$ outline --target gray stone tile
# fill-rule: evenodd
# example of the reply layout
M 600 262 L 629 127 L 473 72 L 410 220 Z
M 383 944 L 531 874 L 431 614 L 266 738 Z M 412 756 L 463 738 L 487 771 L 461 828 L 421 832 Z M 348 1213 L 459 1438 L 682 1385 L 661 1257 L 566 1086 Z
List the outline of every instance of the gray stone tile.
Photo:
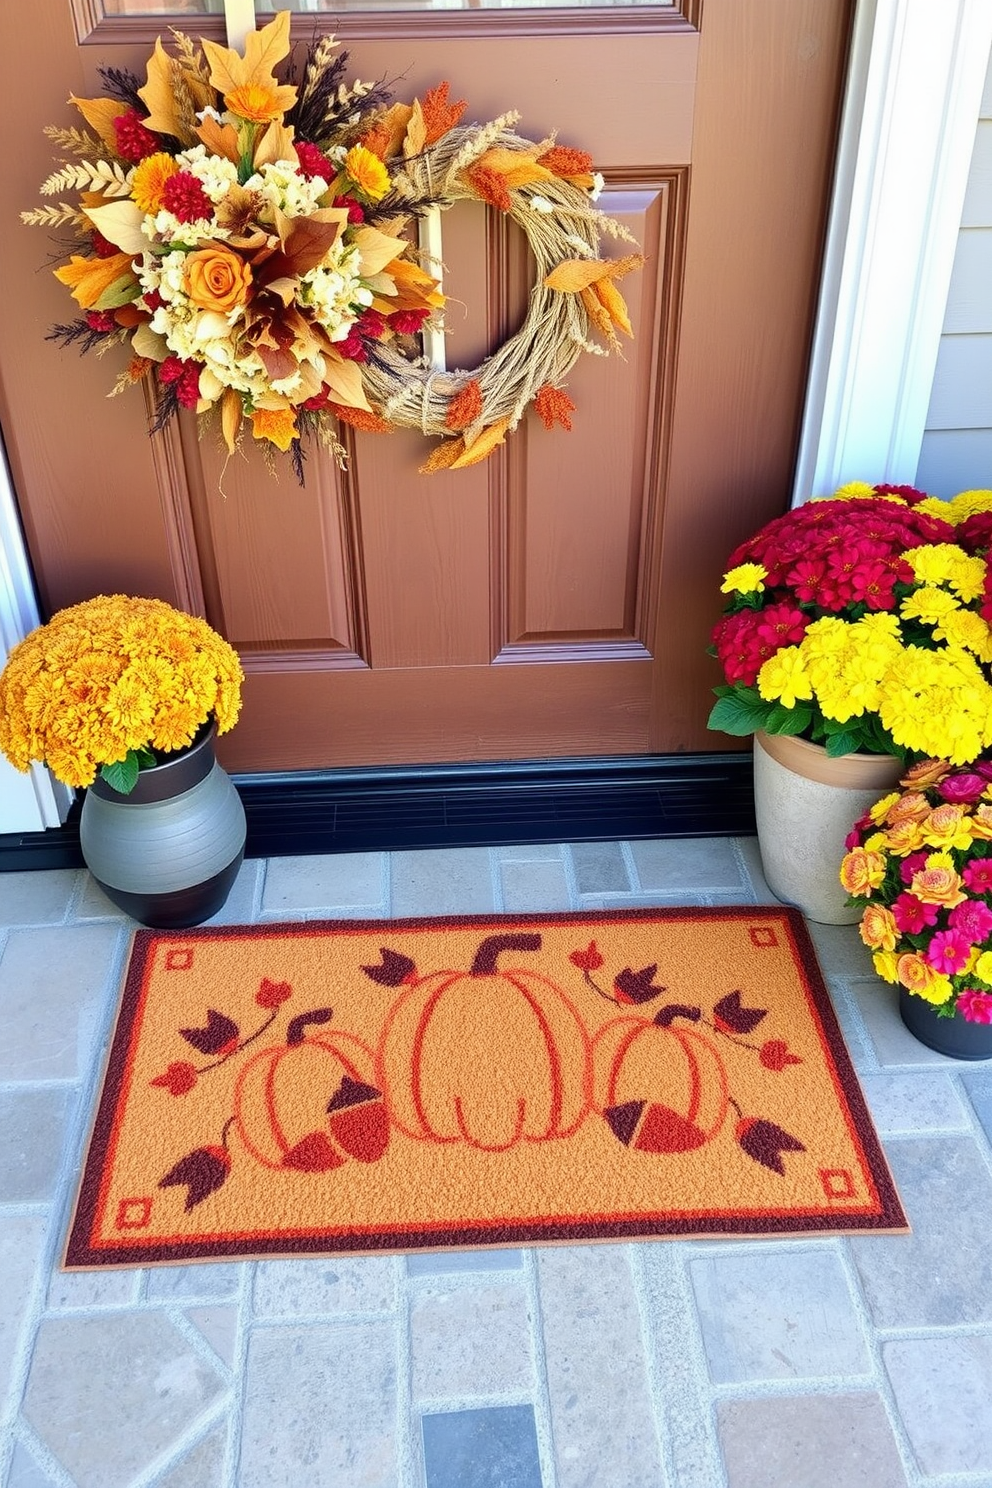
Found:
M 992 1142 L 992 1076 L 963 1074 L 963 1083 L 971 1104 L 991 1144 Z
M 116 920 L 122 923 L 131 923 L 129 916 L 109 899 L 90 874 L 85 872 L 80 892 L 75 908 L 74 917 L 77 921 L 106 920 Z
M 750 1254 L 737 1252 L 692 1260 L 690 1270 L 711 1378 L 718 1384 L 831 1376 L 870 1375 L 871 1364 L 843 1270 L 836 1255 L 823 1249 L 806 1253 L 785 1251 Z
M 267 1327 L 255 1329 L 249 1344 L 238 1488 L 314 1488 L 339 1484 L 352 1488 L 396 1488 L 399 1477 L 396 1437 L 397 1402 L 395 1333 L 392 1323 L 370 1323 L 300 1328 Z
M 227 900 L 220 910 L 205 922 L 208 925 L 230 925 L 251 923 L 254 916 L 254 905 L 256 888 L 264 865 L 258 860 L 249 860 L 242 863 Z
M 728 838 L 708 838 L 704 839 L 659 840 L 634 841 L 630 845 L 641 889 L 676 894 L 691 891 L 701 892 L 744 889 L 744 879 Z
M 973 1138 L 938 1137 L 886 1143 L 887 1155 L 912 1228 L 910 1236 L 853 1236 L 849 1242 L 862 1281 L 865 1297 L 877 1327 L 884 1328 L 992 1323 L 992 1255 L 988 1243 L 988 1217 L 992 1212 L 992 1179 Z
M 604 1245 L 592 1247 L 551 1247 L 537 1251 L 547 1376 L 559 1488 L 657 1488 L 663 1477 L 643 1353 L 641 1322 L 625 1247 Z
M 149 1270 L 147 1280 L 147 1296 L 150 1301 L 184 1301 L 190 1299 L 227 1299 L 236 1295 L 240 1289 L 241 1267 L 233 1263 L 206 1263 L 176 1267 L 157 1267 Z
M 488 848 L 460 848 L 442 851 L 422 850 L 397 852 L 391 855 L 391 912 L 394 917 L 490 912 L 494 910 L 493 888 Z
M 977 1473 L 992 1475 L 992 1337 L 987 1334 L 891 1341 L 883 1346 L 883 1360 L 891 1382 L 899 1411 L 921 1471 L 926 1474 Z
M 631 888 L 627 867 L 620 844 L 603 842 L 570 845 L 570 851 L 574 867 L 577 889 L 580 894 L 627 893 Z
M 850 986 L 880 1064 L 884 1067 L 928 1067 L 952 1070 L 961 1068 L 960 1062 L 930 1049 L 916 1038 L 905 1026 L 899 1014 L 897 989 L 875 977 L 870 981 L 853 981 Z
M 155 1482 L 155 1488 L 223 1488 L 226 1445 L 226 1428 L 221 1427 L 212 1431 L 186 1454 L 176 1466 Z
M 43 1217 L 33 1216 L 0 1216 L 0 1274 L 4 1278 L 0 1290 L 0 1403 L 4 1399 L 10 1380 L 22 1326 L 31 1300 L 32 1288 L 45 1240 L 46 1223 Z
M 538 1445 L 533 1408 L 527 1404 L 427 1415 L 421 1418 L 427 1488 L 542 1488 Z
M 882 1400 L 876 1393 L 860 1393 L 719 1401 L 716 1408 L 718 1428 L 726 1465 L 728 1488 L 869 1488 L 906 1488 L 906 1477 Z
M 0 874 L 0 924 L 8 927 L 60 923 L 65 919 L 69 902 L 79 874 L 77 870 L 44 870 L 28 872 L 12 872 Z
M 459 1286 L 444 1294 L 426 1293 L 413 1301 L 410 1312 L 413 1399 L 418 1402 L 467 1394 L 481 1396 L 510 1392 L 528 1393 L 533 1387 L 531 1327 L 526 1291 L 518 1283 L 472 1287 Z
M 138 1277 L 136 1272 L 125 1270 L 107 1270 L 88 1272 L 55 1272 L 50 1281 L 47 1304 L 50 1310 L 56 1311 L 108 1306 L 128 1306 L 135 1300 Z
M 505 846 L 499 846 L 493 849 L 499 862 L 549 861 L 561 862 L 562 852 L 560 845 L 553 843 L 536 843 Z
M 81 1488 L 122 1488 L 183 1436 L 193 1420 L 217 1398 L 223 1387 L 218 1375 L 195 1353 L 168 1320 L 157 1312 L 121 1312 L 92 1317 L 62 1316 L 44 1319 L 39 1328 L 22 1410 L 30 1426 Z
M 861 940 L 857 925 L 829 925 L 806 920 L 821 967 L 827 977 L 856 977 L 867 978 L 884 991 L 888 987 L 876 975 L 869 950 Z
M 569 893 L 562 862 L 531 861 L 527 862 L 505 862 L 500 865 L 504 906 L 507 912 L 566 911 L 570 906 Z
M 968 1117 L 957 1091 L 947 1075 L 921 1071 L 909 1074 L 866 1075 L 861 1078 L 861 1084 L 879 1133 L 885 1135 L 920 1133 L 928 1131 L 964 1129 L 968 1127 Z
M 58 1488 L 55 1480 L 42 1468 L 22 1445 L 16 1444 L 14 1450 L 8 1476 L 6 1480 L 7 1488 Z
M 95 1024 L 110 993 L 110 973 L 121 930 L 113 924 L 43 928 L 12 932 L 0 960 L 0 1023 L 5 1033 L 0 1045 L 0 1080 L 72 1079 L 89 1068 Z
M 262 912 L 270 916 L 339 908 L 352 910 L 383 905 L 383 854 L 376 852 L 288 857 L 268 860 L 262 896 Z
M 407 1271 L 411 1276 L 473 1271 L 495 1271 L 522 1268 L 523 1251 L 507 1248 L 503 1249 L 459 1251 L 434 1251 L 406 1256 Z
M 187 1309 L 185 1315 L 203 1336 L 226 1365 L 233 1369 L 235 1362 L 238 1328 L 238 1307 L 231 1305 L 216 1305 Z
M 67 1124 L 77 1099 L 77 1090 L 73 1086 L 54 1085 L 50 1086 L 16 1086 L 0 1091 L 0 1130 L 4 1135 L 0 1150 L 0 1202 L 39 1202 L 51 1199 L 54 1195 L 66 1137 Z
M 256 1317 L 300 1317 L 354 1313 L 390 1313 L 396 1306 L 396 1263 L 391 1257 L 327 1258 L 327 1260 L 299 1260 L 264 1262 L 257 1264 L 254 1288 L 253 1310 Z
M 757 836 L 748 836 L 732 839 L 744 862 L 746 873 L 752 892 L 753 902 L 760 905 L 774 905 L 780 902 L 772 892 L 765 878 Z

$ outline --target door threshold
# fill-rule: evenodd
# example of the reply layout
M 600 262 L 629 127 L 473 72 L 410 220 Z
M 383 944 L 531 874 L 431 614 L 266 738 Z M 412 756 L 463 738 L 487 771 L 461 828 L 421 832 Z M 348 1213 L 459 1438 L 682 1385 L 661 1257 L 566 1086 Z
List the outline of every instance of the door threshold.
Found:
M 370 851 L 746 835 L 755 834 L 751 753 L 588 758 L 233 775 L 247 817 L 246 857 L 257 858 Z M 81 806 L 78 800 L 64 826 L 40 832 L 0 834 L 0 872 L 82 867 L 78 823 Z

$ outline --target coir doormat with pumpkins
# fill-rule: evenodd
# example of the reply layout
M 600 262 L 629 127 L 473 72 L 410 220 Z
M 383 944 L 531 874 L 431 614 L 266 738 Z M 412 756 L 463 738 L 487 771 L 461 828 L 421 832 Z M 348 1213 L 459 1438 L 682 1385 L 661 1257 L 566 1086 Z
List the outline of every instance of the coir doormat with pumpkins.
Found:
M 793 909 L 746 907 L 369 922 L 333 922 L 137 933 L 68 1243 L 66 1266 L 142 1265 L 204 1258 L 376 1251 L 667 1236 L 738 1236 L 908 1228 L 829 1002 L 804 922 Z

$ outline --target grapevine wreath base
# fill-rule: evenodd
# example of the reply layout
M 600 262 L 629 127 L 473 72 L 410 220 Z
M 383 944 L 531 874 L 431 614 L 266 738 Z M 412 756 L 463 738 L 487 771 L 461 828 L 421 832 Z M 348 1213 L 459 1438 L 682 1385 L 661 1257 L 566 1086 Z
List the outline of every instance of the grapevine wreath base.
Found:
M 572 427 L 565 379 L 582 351 L 605 355 L 633 330 L 616 281 L 644 262 L 637 252 L 608 261 L 599 257 L 601 235 L 632 241 L 626 230 L 593 206 L 604 182 L 585 152 L 516 135 L 513 111 L 487 124 L 462 125 L 465 101 L 450 102 L 446 81 L 410 103 L 391 104 L 384 85 L 347 81 L 333 37 L 314 37 L 298 70 L 294 60 L 288 11 L 247 36 L 243 53 L 172 31 L 173 52 L 157 41 L 144 82 L 125 69 L 101 68 L 105 97 L 73 100 L 88 129 L 47 128 L 64 159 L 41 187 L 42 196 L 78 195 L 22 214 L 27 223 L 76 232 L 78 251 L 53 270 L 83 312 L 78 320 L 53 327 L 50 339 L 86 350 L 128 346 L 133 356 L 114 393 L 150 377 L 154 390 L 153 432 L 184 408 L 217 425 L 230 456 L 249 430 L 267 454 L 287 452 L 302 483 L 305 438 L 316 438 L 342 461 L 341 424 L 378 433 L 408 427 L 442 439 L 421 468 L 425 472 L 476 464 L 498 447 L 532 404 L 546 427 Z M 411 241 L 411 221 L 464 199 L 485 203 L 520 224 L 536 260 L 536 276 L 523 326 L 475 370 L 442 371 L 421 355 L 417 335 L 441 330 L 444 294 Z M 288 58 L 283 79 L 273 69 Z
M 556 150 L 552 142 L 534 144 L 511 131 L 519 116 L 510 112 L 490 124 L 454 127 L 429 149 L 409 160 L 392 181 L 398 202 L 433 200 L 443 209 L 465 199 L 487 201 L 505 211 L 523 230 L 537 265 L 536 280 L 522 327 L 474 371 L 435 372 L 423 359 L 412 362 L 394 342 L 378 346 L 363 369 L 363 384 L 386 427 L 418 428 L 426 435 L 446 436 L 421 469 L 460 468 L 484 459 L 520 421 L 531 402 L 548 429 L 558 421 L 568 430 L 574 405 L 560 389 L 582 351 L 603 355 L 618 343 L 614 326 L 631 335 L 626 307 L 613 281 L 643 262 L 639 254 L 605 262 L 599 258 L 601 232 L 631 241 L 625 229 L 592 206 L 589 189 L 596 181 L 583 167 L 589 159 L 574 151 Z M 539 161 L 540 156 L 579 168 L 572 178 L 560 176 Z M 594 327 L 606 337 L 607 348 L 592 339 Z M 477 165 L 480 160 L 498 161 L 499 169 Z

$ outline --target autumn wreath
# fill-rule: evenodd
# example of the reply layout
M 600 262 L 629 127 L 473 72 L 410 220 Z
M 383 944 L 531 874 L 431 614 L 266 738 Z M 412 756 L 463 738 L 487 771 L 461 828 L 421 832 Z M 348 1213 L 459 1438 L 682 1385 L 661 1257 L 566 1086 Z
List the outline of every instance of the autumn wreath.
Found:
M 571 425 L 565 378 L 582 351 L 605 355 L 631 327 L 616 281 L 643 261 L 638 253 L 607 261 L 599 256 L 601 235 L 630 240 L 627 232 L 592 205 L 604 185 L 589 156 L 548 139 L 534 143 L 514 134 L 515 112 L 487 124 L 462 125 L 466 102 L 449 102 L 447 82 L 408 104 L 393 104 L 382 85 L 347 81 L 333 37 L 315 38 L 296 77 L 288 11 L 246 37 L 244 54 L 173 30 L 174 54 L 157 41 L 144 82 L 125 69 L 101 69 L 105 97 L 73 100 L 89 128 L 46 130 L 64 157 L 40 189 L 44 196 L 78 193 L 78 203 L 63 201 L 21 214 L 29 224 L 75 229 L 81 249 L 54 270 L 83 311 L 79 320 L 53 327 L 50 339 L 86 350 L 127 343 L 133 355 L 114 392 L 152 376 L 155 388 L 155 431 L 182 407 L 217 416 L 229 455 L 235 453 L 247 427 L 266 450 L 287 451 L 302 482 L 305 438 L 315 437 L 343 461 L 339 424 L 374 432 L 411 427 L 442 438 L 421 469 L 459 468 L 484 460 L 533 405 L 546 427 Z M 538 265 L 522 328 L 474 371 L 438 371 L 419 352 L 415 337 L 429 326 L 440 329 L 445 297 L 408 236 L 411 220 L 461 199 L 484 201 L 521 225 Z M 283 82 L 273 69 L 290 57 Z

